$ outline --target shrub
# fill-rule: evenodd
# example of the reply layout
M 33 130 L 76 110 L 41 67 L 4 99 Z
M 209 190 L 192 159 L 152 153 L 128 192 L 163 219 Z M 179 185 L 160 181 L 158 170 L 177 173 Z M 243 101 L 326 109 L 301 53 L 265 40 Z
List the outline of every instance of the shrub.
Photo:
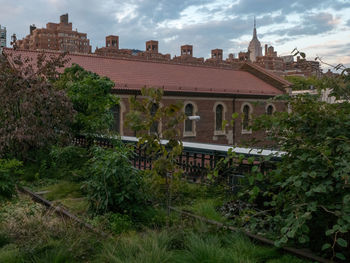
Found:
M 93 218 L 90 222 L 93 226 L 105 231 L 111 232 L 115 234 L 120 234 L 126 232 L 127 232 L 133 229 L 133 223 L 128 215 L 116 213 L 114 213 L 108 212 L 110 213 L 106 213 L 103 215 L 98 215 Z
M 17 193 L 15 187 L 16 183 L 16 176 L 20 174 L 22 172 L 18 169 L 22 166 L 22 162 L 19 161 L 15 159 L 9 160 L 0 159 L 0 200 L 3 199 L 8 199 Z
M 276 113 L 272 118 L 266 116 L 259 120 L 259 126 L 269 130 L 271 134 L 283 150 L 287 151 L 278 165 L 276 170 L 265 175 L 254 169 L 255 173 L 248 178 L 252 189 L 246 193 L 266 197 L 265 208 L 269 211 L 274 211 L 258 221 L 267 221 L 279 234 L 276 244 L 282 245 L 292 241 L 309 246 L 317 251 L 328 250 L 331 257 L 342 259 L 349 258 L 350 224 L 350 179 L 349 174 L 350 144 L 350 102 L 330 104 L 320 102 L 317 98 L 309 96 L 298 96 L 289 100 L 293 112 Z
M 7 60 L 0 60 L 0 97 L 2 100 L 0 104 L 0 158 L 16 158 L 23 159 L 27 158 L 29 152 L 38 149 L 46 148 L 50 145 L 60 142 L 64 139 L 69 138 L 70 126 L 72 120 L 75 112 L 65 92 L 55 89 L 49 81 L 54 79 L 57 74 L 56 68 L 62 66 L 66 61 L 62 56 L 54 57 L 46 57 L 43 53 L 36 58 L 36 65 L 31 59 L 23 59 L 19 56 L 15 57 L 8 56 Z
M 108 131 L 113 121 L 113 117 L 110 109 L 118 103 L 118 98 L 110 93 L 114 85 L 112 81 L 106 77 L 101 77 L 94 73 L 85 70 L 77 64 L 73 64 L 70 68 L 66 68 L 64 72 L 60 77 L 58 81 L 55 82 L 55 86 L 59 89 L 66 90 L 69 97 L 73 104 L 73 106 L 77 113 L 75 116 L 73 124 L 73 130 L 75 134 L 102 134 Z
M 123 214 L 135 214 L 142 210 L 145 203 L 143 192 L 143 182 L 140 173 L 132 165 L 130 161 L 131 153 L 130 149 L 126 146 L 120 144 L 111 150 L 107 150 L 97 147 L 92 150 L 93 157 L 90 160 L 88 164 L 89 177 L 86 183 L 86 188 L 91 211 L 95 214 L 102 214 L 106 212 L 115 212 Z

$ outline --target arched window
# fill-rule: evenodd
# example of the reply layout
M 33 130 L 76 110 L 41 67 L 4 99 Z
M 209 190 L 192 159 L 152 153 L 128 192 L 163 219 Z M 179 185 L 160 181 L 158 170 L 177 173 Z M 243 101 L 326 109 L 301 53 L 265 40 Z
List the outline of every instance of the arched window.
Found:
M 185 120 L 185 132 L 193 132 L 193 120 L 191 120 L 187 118 Z M 194 109 L 193 105 L 189 103 L 185 107 L 185 114 L 188 118 L 188 116 L 193 116 Z
M 158 121 L 154 121 L 151 126 L 150 129 L 150 133 L 158 133 Z M 150 113 L 153 118 L 156 114 L 158 110 L 158 105 L 154 103 L 153 103 L 151 107 Z
M 243 122 L 242 126 L 243 130 L 249 130 L 250 118 L 250 106 L 248 105 L 244 105 L 243 110 Z
M 274 107 L 272 105 L 268 105 L 268 107 L 266 109 L 266 114 L 268 115 L 272 115 L 274 112 Z
M 112 107 L 111 110 L 113 117 L 113 121 L 111 126 L 111 130 L 116 132 L 120 133 L 120 122 L 121 118 L 120 113 L 120 105 L 116 105 Z
M 216 131 L 222 131 L 223 129 L 222 125 L 223 123 L 223 117 L 224 109 L 222 105 L 220 104 L 216 106 L 215 115 L 216 113 L 216 123 L 215 127 Z

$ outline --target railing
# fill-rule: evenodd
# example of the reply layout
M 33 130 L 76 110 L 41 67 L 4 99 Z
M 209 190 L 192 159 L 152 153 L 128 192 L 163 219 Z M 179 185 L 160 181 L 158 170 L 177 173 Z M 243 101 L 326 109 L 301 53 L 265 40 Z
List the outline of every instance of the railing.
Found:
M 262 173 L 266 173 L 275 167 L 276 164 L 286 152 L 249 148 L 245 148 L 210 144 L 183 142 L 183 153 L 178 157 L 177 162 L 179 166 L 184 172 L 185 177 L 190 180 L 197 182 L 205 182 L 207 177 L 208 172 L 217 167 L 218 162 L 222 159 L 227 157 L 227 154 L 230 149 L 235 152 L 237 157 L 228 161 L 225 167 L 221 167 L 220 172 L 220 179 L 225 181 L 229 186 L 237 187 L 242 179 L 250 172 L 253 165 L 257 165 Z M 138 140 L 136 137 L 122 136 L 121 138 L 124 143 L 131 144 L 135 146 L 132 162 L 135 167 L 141 170 L 152 169 L 152 160 L 146 153 L 145 149 L 141 146 L 137 145 Z M 74 143 L 82 146 L 86 146 L 90 143 L 104 147 L 111 148 L 113 145 L 110 138 L 106 137 L 96 137 L 89 143 L 85 137 L 81 136 L 74 139 Z M 270 161 L 263 161 L 266 156 L 270 156 Z M 163 139 L 162 143 L 166 144 L 169 142 Z M 255 161 L 248 161 L 252 156 Z M 243 159 L 241 162 L 236 159 Z

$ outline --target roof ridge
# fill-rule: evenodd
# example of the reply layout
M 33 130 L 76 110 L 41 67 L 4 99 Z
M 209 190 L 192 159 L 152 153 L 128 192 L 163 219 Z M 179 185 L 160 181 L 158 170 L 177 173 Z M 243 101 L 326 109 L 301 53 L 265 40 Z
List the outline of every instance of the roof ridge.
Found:
M 258 65 L 254 64 L 250 62 L 246 62 L 244 63 L 263 73 L 276 80 L 277 81 L 281 82 L 288 86 L 292 85 L 292 83 L 281 77 L 276 74 L 273 73 L 269 71 Z
M 218 69 L 227 70 L 236 70 L 234 71 L 240 70 L 241 67 L 244 62 L 238 62 L 236 63 L 238 67 L 237 68 L 229 67 L 233 64 L 224 65 L 220 66 L 221 65 L 212 65 L 203 63 L 203 64 L 198 63 L 198 64 L 194 63 L 171 61 L 164 60 L 150 59 L 146 59 L 141 57 L 139 58 L 137 57 L 133 58 L 127 57 L 123 57 L 103 56 L 94 54 L 74 53 L 67 52 L 66 51 L 67 55 L 73 56 L 90 57 L 108 59 L 114 60 L 135 61 L 149 63 L 154 63 L 165 64 L 185 66 L 194 67 L 198 67 Z M 62 51 L 50 50 L 36 50 L 18 49 L 15 50 L 12 48 L 5 47 L 7 48 L 3 48 L 3 50 L 9 50 L 26 52 L 37 53 L 46 53 L 59 54 L 66 53 Z

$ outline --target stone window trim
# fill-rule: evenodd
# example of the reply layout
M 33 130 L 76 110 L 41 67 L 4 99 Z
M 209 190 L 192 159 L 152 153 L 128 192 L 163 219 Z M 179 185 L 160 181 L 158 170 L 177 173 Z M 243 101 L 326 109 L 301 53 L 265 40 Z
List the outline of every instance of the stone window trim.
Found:
M 214 120 L 213 127 L 214 132 L 214 136 L 219 135 L 226 135 L 226 129 L 222 130 L 216 130 L 216 111 L 218 106 L 221 105 L 223 107 L 222 120 L 223 121 L 227 120 L 226 119 L 226 117 L 227 107 L 225 103 L 221 101 L 219 101 L 215 103 L 213 107 Z
M 244 102 L 243 104 L 242 102 L 241 108 L 242 120 L 241 125 L 242 127 L 241 134 L 252 134 L 252 130 L 251 129 L 247 130 L 249 129 L 244 129 L 244 124 L 243 126 L 244 118 L 244 110 L 245 106 L 248 106 L 249 108 L 249 117 L 248 115 L 249 120 L 248 120 L 250 125 L 251 123 L 252 115 L 253 111 L 253 107 L 252 104 L 248 103 L 249 102 Z
M 272 114 L 276 112 L 276 108 L 274 104 L 272 103 L 267 103 L 265 109 L 265 113 L 268 114 L 268 110 L 271 105 L 273 109 L 272 111 Z
M 192 120 L 192 131 L 186 131 L 185 128 L 186 118 L 183 123 L 183 137 L 196 137 L 196 121 Z M 191 104 L 193 107 L 193 111 L 192 116 L 196 116 L 198 113 L 198 107 L 196 103 L 192 101 L 185 101 L 184 104 L 183 108 L 183 112 L 185 112 L 185 109 L 188 104 Z

